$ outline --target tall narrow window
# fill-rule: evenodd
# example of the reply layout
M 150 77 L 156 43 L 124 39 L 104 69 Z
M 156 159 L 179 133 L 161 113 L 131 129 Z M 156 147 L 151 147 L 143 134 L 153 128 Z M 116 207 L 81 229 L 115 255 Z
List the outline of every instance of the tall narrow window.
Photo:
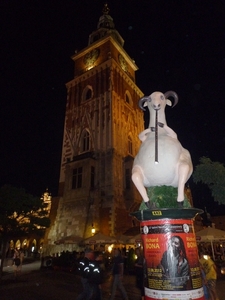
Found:
M 87 100 L 91 99 L 92 95 L 92 90 L 90 89 L 88 89 L 85 96 L 85 100 Z
M 94 189 L 95 183 L 95 167 L 91 166 L 91 180 L 90 185 L 91 189 Z
M 125 93 L 125 102 L 130 105 L 132 105 L 133 102 L 132 99 L 130 92 L 127 90 Z
M 128 153 L 132 155 L 133 155 L 133 145 L 132 140 L 130 136 L 128 136 Z
M 82 152 L 89 151 L 90 147 L 90 135 L 88 131 L 86 129 L 84 133 L 83 132 L 82 141 Z
M 93 90 L 91 86 L 89 85 L 85 87 L 82 94 L 82 101 L 86 101 L 92 99 L 93 95 Z
M 72 184 L 72 189 L 77 189 L 82 187 L 82 167 L 77 168 L 73 169 Z
M 131 174 L 130 169 L 125 169 L 125 189 L 130 189 L 131 185 Z

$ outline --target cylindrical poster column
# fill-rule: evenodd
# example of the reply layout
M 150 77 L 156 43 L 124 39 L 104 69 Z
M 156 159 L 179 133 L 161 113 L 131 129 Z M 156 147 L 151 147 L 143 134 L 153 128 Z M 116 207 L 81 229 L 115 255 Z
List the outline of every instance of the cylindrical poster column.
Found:
M 204 300 L 201 276 L 201 272 L 199 267 L 198 252 L 193 222 L 195 216 L 203 211 L 194 208 L 182 209 L 169 209 L 151 210 L 143 210 L 132 213 L 141 223 L 140 224 L 144 251 L 146 279 L 144 283 L 145 289 L 145 300 Z

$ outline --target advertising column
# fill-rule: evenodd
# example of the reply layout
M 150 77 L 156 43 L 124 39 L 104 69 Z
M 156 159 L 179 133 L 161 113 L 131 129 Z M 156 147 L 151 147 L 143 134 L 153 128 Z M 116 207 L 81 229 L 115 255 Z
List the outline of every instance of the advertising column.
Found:
M 132 214 L 141 222 L 140 227 L 142 236 L 145 261 L 145 300 L 204 300 L 203 288 L 202 287 L 201 273 L 199 265 L 198 252 L 193 222 L 194 216 L 202 210 L 191 208 L 189 209 L 167 209 L 139 211 Z

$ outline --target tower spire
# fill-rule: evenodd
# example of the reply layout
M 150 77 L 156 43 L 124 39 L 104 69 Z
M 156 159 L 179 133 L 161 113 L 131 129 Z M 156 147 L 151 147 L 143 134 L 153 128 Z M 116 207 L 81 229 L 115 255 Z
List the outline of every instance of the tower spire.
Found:
M 109 8 L 107 3 L 105 3 L 103 8 L 102 11 L 103 15 L 99 18 L 98 27 L 97 25 L 98 29 L 100 28 L 104 28 L 108 30 L 109 29 L 115 29 L 115 25 L 114 24 L 113 19 L 109 14 L 110 9 Z
M 107 3 L 105 3 L 102 11 L 103 15 L 108 15 L 108 14 L 110 10 Z
M 110 9 L 109 8 L 107 2 L 103 5 L 102 14 L 99 19 L 97 26 L 97 30 L 96 30 L 90 34 L 89 39 L 88 45 L 90 45 L 98 40 L 99 40 L 106 37 L 106 35 L 111 36 L 123 47 L 124 41 L 120 35 L 115 28 L 115 25 L 113 19 L 109 14 Z

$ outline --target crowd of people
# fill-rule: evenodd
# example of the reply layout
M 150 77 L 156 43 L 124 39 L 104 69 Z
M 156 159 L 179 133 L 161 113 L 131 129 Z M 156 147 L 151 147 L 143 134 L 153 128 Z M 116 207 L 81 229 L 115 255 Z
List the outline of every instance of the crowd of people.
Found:
M 76 261 L 77 274 L 80 275 L 83 289 L 81 293 L 78 296 L 76 300 L 102 300 L 102 283 L 104 282 L 106 274 L 105 271 L 110 269 L 112 277 L 112 281 L 111 292 L 109 296 L 109 300 L 114 300 L 117 290 L 120 292 L 123 299 L 128 300 L 127 292 L 123 284 L 123 277 L 125 270 L 127 267 L 126 263 L 128 258 L 125 252 L 121 249 L 117 248 L 113 249 L 110 263 L 107 270 L 104 261 L 104 256 L 102 252 L 96 252 L 89 248 L 85 250 L 83 257 L 79 257 Z M 136 277 L 136 285 L 140 290 L 141 298 L 139 299 L 144 299 L 144 294 L 143 265 L 144 263 L 141 248 L 137 248 L 130 251 L 135 255 L 134 264 L 133 263 L 134 268 L 133 270 Z
M 123 299 L 128 300 L 127 292 L 123 284 L 123 276 L 125 272 L 129 273 L 132 268 L 132 274 L 136 276 L 136 286 L 140 291 L 140 299 L 144 300 L 144 284 L 145 280 L 144 259 L 143 252 L 141 247 L 135 248 L 129 248 L 128 251 L 125 247 L 121 249 L 115 247 L 111 254 L 99 251 L 94 251 L 93 249 L 89 248 L 82 252 L 74 252 L 70 258 L 70 270 L 71 272 L 75 271 L 80 278 L 83 290 L 78 296 L 76 300 L 102 300 L 102 285 L 110 272 L 112 276 L 112 281 L 111 292 L 109 296 L 109 300 L 114 300 L 117 290 L 120 292 Z M 174 278 L 178 276 L 178 271 L 175 266 L 179 265 L 179 275 L 182 274 L 182 279 L 184 274 L 188 277 L 188 263 L 185 254 L 185 249 L 181 239 L 176 236 L 173 236 L 170 241 L 167 251 L 164 252 L 161 261 L 162 273 L 167 277 Z M 218 271 L 215 263 L 210 257 L 208 253 L 208 248 L 206 249 L 201 246 L 198 250 L 199 256 L 199 263 L 201 271 L 204 291 L 204 296 L 206 300 L 219 300 L 216 290 L 217 275 Z M 21 272 L 24 257 L 24 253 L 22 249 L 14 249 L 13 254 L 13 264 L 15 277 L 17 277 Z M 178 259 L 179 264 L 171 260 L 172 254 Z M 61 257 L 68 257 L 68 253 L 62 253 Z M 182 261 L 180 257 L 180 251 L 182 254 Z
M 101 286 L 105 279 L 105 270 L 104 255 L 100 252 L 95 252 L 91 249 L 87 249 L 84 254 L 84 258 L 79 259 L 79 263 L 85 269 L 87 273 L 80 274 L 83 287 L 83 290 L 76 300 L 80 300 L 84 299 L 91 300 L 102 300 Z M 187 271 L 188 262 L 184 254 L 185 252 L 180 240 L 176 236 L 171 239 L 171 244 L 167 251 L 163 255 L 161 262 L 163 271 L 167 277 L 176 277 L 182 274 L 182 279 L 184 274 L 189 278 Z M 123 299 L 128 300 L 127 292 L 123 284 L 123 275 L 127 268 L 127 262 L 128 256 L 122 249 L 114 248 L 110 266 L 112 277 L 111 293 L 109 296 L 109 300 L 114 300 L 117 290 L 120 292 Z M 213 260 L 209 256 L 205 256 L 203 251 L 199 251 L 199 263 L 202 274 L 202 279 L 204 291 L 204 296 L 206 300 L 219 300 L 216 290 L 217 274 L 217 268 Z M 144 260 L 142 249 L 140 248 L 132 249 L 131 253 L 135 255 L 133 274 L 136 276 L 136 286 L 140 291 L 140 299 L 144 300 L 144 284 L 145 280 Z M 179 275 L 177 274 L 178 270 L 174 267 L 178 265 L 174 260 L 170 266 L 168 259 L 169 250 L 173 252 L 176 258 L 181 251 L 177 249 L 182 249 L 182 266 L 181 264 L 181 260 L 179 255 Z M 91 273 L 91 265 L 94 270 L 96 271 Z M 172 271 L 172 275 L 168 273 Z M 176 250 L 179 253 L 176 255 Z
M 203 252 L 204 254 L 215 258 L 215 261 L 225 261 L 225 251 L 224 244 L 222 247 L 221 243 L 214 243 L 213 246 L 213 250 L 211 243 L 200 243 L 198 247 L 199 248 L 199 252 Z

